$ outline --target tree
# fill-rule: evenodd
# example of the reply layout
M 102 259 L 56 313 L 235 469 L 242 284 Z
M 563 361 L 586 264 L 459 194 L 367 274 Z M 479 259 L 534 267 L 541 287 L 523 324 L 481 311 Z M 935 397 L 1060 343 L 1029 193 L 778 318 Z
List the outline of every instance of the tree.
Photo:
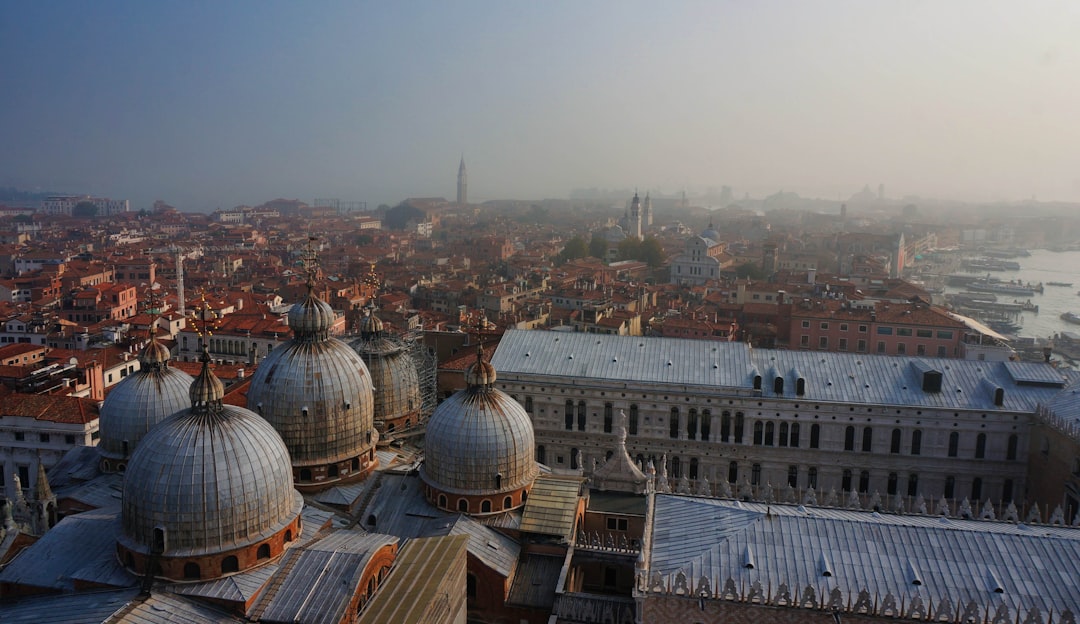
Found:
M 603 260 L 606 256 L 608 245 L 606 241 L 601 236 L 594 234 L 589 243 L 589 255 Z
M 656 268 L 662 265 L 665 259 L 664 249 L 657 239 L 649 237 L 643 240 L 640 247 L 640 260 L 647 263 L 652 268 Z
M 72 217 L 89 217 L 91 218 L 96 216 L 98 212 L 98 208 L 94 203 L 87 201 L 81 201 L 76 204 L 72 210 Z
M 763 270 L 753 263 L 747 263 L 737 266 L 735 269 L 736 276 L 740 278 L 759 279 L 763 279 L 766 277 Z
M 576 259 L 584 257 L 588 254 L 588 248 L 583 238 L 579 236 L 575 236 L 567 242 L 559 256 L 564 261 Z

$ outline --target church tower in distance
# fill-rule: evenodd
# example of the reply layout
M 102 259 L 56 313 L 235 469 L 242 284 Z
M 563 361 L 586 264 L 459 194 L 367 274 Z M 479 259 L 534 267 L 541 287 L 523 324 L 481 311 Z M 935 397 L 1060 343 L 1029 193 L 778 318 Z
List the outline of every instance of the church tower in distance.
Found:
M 467 204 L 467 174 L 463 156 L 462 156 L 459 167 L 457 182 L 457 204 L 462 205 Z

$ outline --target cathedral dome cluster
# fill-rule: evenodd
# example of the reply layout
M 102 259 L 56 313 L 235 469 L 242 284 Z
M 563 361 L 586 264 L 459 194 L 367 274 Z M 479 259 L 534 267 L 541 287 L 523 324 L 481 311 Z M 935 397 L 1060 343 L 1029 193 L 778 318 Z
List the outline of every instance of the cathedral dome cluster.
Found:
M 129 458 L 142 439 L 153 426 L 175 413 L 190 406 L 188 392 L 193 380 L 191 376 L 168 365 L 170 354 L 168 348 L 155 339 L 152 333 L 150 342 L 139 355 L 140 369 L 117 384 L 107 395 L 100 409 L 100 439 L 98 449 L 101 457 L 100 466 L 103 472 L 125 471 Z
M 296 487 L 302 490 L 312 490 L 361 478 L 376 467 L 374 451 L 378 438 L 373 421 L 373 392 L 371 376 L 362 358 L 344 342 L 328 335 L 336 317 L 331 307 L 315 296 L 310 282 L 307 298 L 290 308 L 287 318 L 294 337 L 271 352 L 260 365 L 250 384 L 246 405 L 272 424 L 284 441 L 291 457 Z
M 539 470 L 535 458 L 534 432 L 529 416 L 518 402 L 493 386 L 496 378 L 495 369 L 478 354 L 478 361 L 466 372 L 467 388 L 453 395 L 437 407 L 428 422 L 425 446 L 425 459 L 420 471 L 428 499 L 439 508 L 473 514 L 497 513 L 520 507 L 525 501 Z
M 202 372 L 189 387 L 190 406 L 163 420 L 145 436 L 131 458 L 125 475 L 122 506 L 122 531 L 118 541 L 118 553 L 123 564 L 138 575 L 146 574 L 149 565 L 154 576 L 177 581 L 210 579 L 256 567 L 277 557 L 300 534 L 303 497 L 294 489 L 288 451 L 271 425 L 252 411 L 222 403 L 223 386 L 209 370 L 209 356 L 204 353 Z

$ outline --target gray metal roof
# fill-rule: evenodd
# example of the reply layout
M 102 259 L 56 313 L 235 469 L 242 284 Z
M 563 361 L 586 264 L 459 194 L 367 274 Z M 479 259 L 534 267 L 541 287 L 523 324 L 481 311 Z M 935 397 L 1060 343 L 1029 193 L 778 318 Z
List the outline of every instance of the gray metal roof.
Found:
M 167 586 L 168 591 L 187 596 L 222 600 L 239 603 L 245 603 L 260 592 L 269 578 L 278 570 L 279 564 L 275 562 L 258 567 L 251 570 L 211 581 L 195 583 L 183 583 L 171 584 Z
M 289 550 L 282 560 L 277 574 L 283 578 L 275 579 L 253 612 L 259 614 L 259 620 L 265 622 L 303 622 L 307 624 L 329 624 L 342 621 L 345 612 L 348 608 L 369 560 L 380 548 L 398 543 L 398 538 L 386 535 L 366 533 L 359 531 L 335 531 L 309 545 Z
M 360 614 L 357 621 L 361 624 L 423 624 L 438 616 L 458 611 L 457 606 L 465 600 L 463 595 L 451 596 L 445 592 L 455 586 L 447 583 L 447 577 L 461 579 L 463 585 L 467 562 L 465 536 L 448 536 L 410 540 L 403 547 L 388 576 L 371 601 Z M 465 611 L 462 604 L 460 611 Z
M 423 537 L 428 537 L 448 535 L 467 535 L 469 539 L 468 551 L 486 566 L 504 577 L 510 577 L 516 567 L 520 551 L 520 545 L 512 539 L 464 515 L 454 517 L 429 520 Z
M 102 585 L 124 587 L 136 585 L 138 580 L 121 567 L 116 556 L 116 537 L 119 532 L 118 507 L 105 510 L 94 510 L 67 517 L 47 532 L 37 541 L 19 554 L 0 571 L 0 582 L 33 586 L 65 591 L 73 590 L 75 579 L 90 581 Z
M 570 540 L 572 536 L 582 481 L 581 477 L 545 475 L 537 478 L 522 512 L 521 531 L 559 537 Z
M 122 496 L 123 474 L 103 474 L 83 483 L 72 483 L 66 486 L 54 488 L 54 492 L 58 500 L 73 500 L 98 509 L 104 509 L 112 507 L 119 508 Z M 93 463 L 96 468 L 98 458 L 96 453 L 93 453 Z M 50 485 L 53 483 L 50 475 Z M 92 449 L 92 447 L 82 447 Z
M 406 538 L 418 537 L 424 534 L 427 527 L 427 521 L 433 518 L 445 518 L 453 515 L 441 511 L 430 505 L 424 497 L 422 481 L 415 476 L 391 473 L 380 473 L 381 483 L 371 500 L 358 517 L 363 526 L 369 529 Z M 373 529 L 367 522 L 372 515 L 376 521 Z
M 128 589 L 30 597 L 0 604 L 0 619 L 6 624 L 71 624 L 73 614 L 79 614 L 79 621 L 87 623 L 99 623 L 107 621 L 109 617 L 134 599 L 139 593 L 138 588 Z
M 761 396 L 796 400 L 954 409 L 1033 411 L 1037 403 L 1049 401 L 1068 383 L 1080 378 L 1076 371 L 1056 369 L 1047 364 L 977 361 L 952 359 L 765 349 L 752 348 L 742 342 L 720 342 L 673 338 L 621 336 L 564 332 L 509 330 L 503 337 L 491 361 L 504 382 L 518 375 L 533 377 L 549 376 L 647 384 L 682 385 L 752 391 L 755 376 L 761 376 Z M 923 392 L 917 362 L 942 373 L 941 392 Z M 994 386 L 1005 389 L 1003 406 L 994 405 Z M 795 373 L 804 376 L 805 395 L 797 395 Z M 782 395 L 774 392 L 774 377 L 785 377 Z
M 150 429 L 169 416 L 190 406 L 189 389 L 193 382 L 193 377 L 179 370 L 165 366 L 156 366 L 151 368 L 143 368 L 122 380 L 108 392 L 101 406 L 99 418 L 100 435 L 99 448 L 102 455 L 115 459 L 127 459 Z
M 528 556 L 520 563 L 507 599 L 507 603 L 516 606 L 544 609 L 551 609 L 555 601 L 555 591 L 560 575 L 563 564 L 564 558 L 533 554 Z
M 1012 613 L 1026 613 L 1036 606 L 1044 613 L 1080 610 L 1080 529 L 1019 525 L 989 521 L 967 521 L 924 516 L 904 516 L 842 510 L 750 503 L 657 494 L 647 563 L 649 592 L 674 593 L 683 574 L 694 596 L 703 576 L 709 580 L 708 598 L 723 598 L 727 587 L 735 590 L 736 601 L 758 581 L 765 592 L 764 601 L 775 601 L 782 584 L 798 599 L 809 586 L 822 601 L 837 589 L 845 605 L 851 606 L 863 590 L 880 603 L 889 595 L 899 604 L 912 605 L 916 597 L 928 606 L 948 598 L 953 605 L 967 605 L 973 601 L 983 610 L 1004 603 Z
M 56 464 L 49 469 L 47 474 L 50 485 L 55 492 L 69 485 L 75 484 L 93 479 L 99 475 L 99 463 L 100 457 L 97 447 L 87 446 L 76 446 L 69 449 Z

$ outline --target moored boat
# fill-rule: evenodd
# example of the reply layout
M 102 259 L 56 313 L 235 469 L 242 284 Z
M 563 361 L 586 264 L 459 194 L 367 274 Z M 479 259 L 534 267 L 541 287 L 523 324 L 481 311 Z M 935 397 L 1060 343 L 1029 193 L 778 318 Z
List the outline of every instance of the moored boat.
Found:
M 1060 315 L 1061 320 L 1069 323 L 1074 324 L 1080 325 L 1080 314 L 1073 312 L 1065 312 Z

